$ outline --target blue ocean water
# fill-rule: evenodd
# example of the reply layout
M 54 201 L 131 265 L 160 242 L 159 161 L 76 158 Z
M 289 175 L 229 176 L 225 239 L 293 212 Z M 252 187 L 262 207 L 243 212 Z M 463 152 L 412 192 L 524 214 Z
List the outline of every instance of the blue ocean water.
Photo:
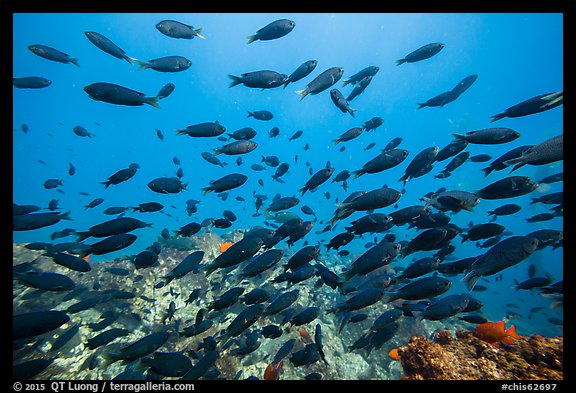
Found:
M 59 207 L 74 219 L 33 231 L 13 232 L 14 243 L 48 241 L 52 232 L 70 227 L 80 231 L 112 218 L 103 214 L 105 207 L 130 206 L 153 201 L 164 204 L 163 213 L 128 214 L 154 225 L 135 231 L 139 239 L 127 249 L 100 256 L 91 256 L 91 261 L 108 261 L 123 255 L 136 254 L 157 240 L 163 227 L 173 231 L 190 222 L 222 217 L 222 210 L 231 210 L 239 217 L 232 228 L 264 226 L 265 217 L 255 217 L 254 193 L 267 195 L 266 207 L 275 194 L 300 196 L 299 190 L 310 177 L 309 168 L 316 172 L 330 163 L 336 171 L 358 169 L 396 136 L 404 138 L 400 147 L 411 152 L 406 161 L 390 170 L 349 180 L 347 193 L 340 184 L 327 182 L 302 197 L 299 205 L 289 210 L 300 214 L 300 206 L 309 205 L 324 224 L 317 222 L 311 232 L 293 247 L 297 251 L 306 239 L 311 244 L 326 243 L 361 213 L 343 221 L 332 231 L 316 235 L 332 216 L 337 203 L 356 190 L 368 191 L 386 185 L 401 191 L 402 183 L 398 181 L 411 159 L 426 146 L 444 147 L 453 140 L 453 134 L 496 126 L 514 128 L 522 136 L 513 142 L 499 145 L 467 145 L 471 154 L 488 153 L 493 159 L 522 144 L 536 144 L 563 132 L 563 107 L 521 118 L 504 118 L 491 126 L 489 117 L 536 95 L 563 89 L 563 19 L 561 14 L 302 14 L 149 14 L 14 14 L 13 19 L 13 77 L 42 76 L 53 82 L 45 89 L 13 89 L 13 203 L 47 207 L 51 199 L 59 199 Z M 475 293 L 485 304 L 483 310 L 490 320 L 501 320 L 512 310 L 522 315 L 512 320 L 520 334 L 539 333 L 546 336 L 562 334 L 561 328 L 548 322 L 548 317 L 562 318 L 562 309 L 549 309 L 551 301 L 534 292 L 513 290 L 514 280 L 527 280 L 529 264 L 536 264 L 538 275 L 548 273 L 557 281 L 563 278 L 563 250 L 546 247 L 519 264 L 503 271 L 500 282 L 490 278 L 487 291 Z M 529 204 L 532 197 L 563 190 L 562 182 L 541 186 L 532 194 L 507 200 L 482 200 L 473 212 L 463 211 L 452 216 L 452 222 L 464 228 L 489 221 L 488 211 L 507 202 L 524 206 L 520 213 L 497 220 L 515 235 L 524 235 L 538 229 L 563 229 L 563 217 L 539 223 L 529 223 L 524 219 L 548 211 L 549 205 Z M 509 175 L 507 170 L 484 176 L 481 169 L 489 164 L 467 162 L 446 179 L 434 179 L 448 161 L 437 163 L 428 175 L 408 181 L 397 208 L 420 204 L 422 195 L 442 188 L 472 192 Z M 365 92 L 351 102 L 356 117 L 340 112 L 331 101 L 328 90 L 301 100 L 294 90 L 303 89 L 316 75 L 330 67 L 344 67 L 343 80 L 371 64 L 381 68 Z M 237 167 L 236 156 L 218 156 L 229 165 L 222 168 L 206 162 L 199 154 L 226 144 L 215 139 L 177 136 L 175 131 L 189 125 L 218 120 L 229 132 L 249 126 L 256 130 L 257 150 L 242 156 L 243 164 Z M 119 106 L 90 99 L 82 87 L 95 82 L 111 82 L 153 96 L 169 81 L 177 87 L 172 95 L 159 101 L 160 109 L 145 105 L 137 107 Z M 83 32 L 93 30 L 106 36 L 131 56 L 145 61 L 175 54 L 192 60 L 190 69 L 177 73 L 162 73 L 132 65 L 108 55 L 89 42 Z M 229 76 L 260 70 L 274 70 L 287 75 L 310 58 L 319 61 L 313 74 L 287 87 L 263 90 L 237 86 L 229 89 Z M 232 171 L 248 175 L 248 181 L 223 201 L 213 193 L 204 197 L 201 188 Z M 159 33 L 154 25 L 164 19 L 173 19 L 201 28 L 206 39 L 178 40 Z M 448 90 L 471 73 L 479 78 L 461 97 L 445 106 L 417 109 L 417 104 Z M 280 39 L 247 44 L 246 38 L 273 20 L 287 18 L 297 22 L 293 31 Z M 187 189 L 178 194 L 157 194 L 146 186 L 156 177 L 177 175 L 173 157 L 179 157 Z M 282 185 L 272 181 L 273 167 L 259 173 L 249 168 L 264 156 L 275 155 L 291 165 Z M 50 61 L 35 55 L 26 48 L 33 44 L 49 45 L 78 59 L 80 67 Z M 444 50 L 429 59 L 397 66 L 395 61 L 431 41 L 445 43 Z M 349 128 L 360 126 L 375 115 L 384 118 L 384 125 L 336 147 L 332 141 Z M 538 180 L 562 170 L 562 162 L 541 166 L 525 166 L 514 173 Z M 101 182 L 133 162 L 141 167 L 130 181 L 104 189 Z M 486 251 L 455 238 L 454 260 L 476 255 Z M 359 256 L 374 236 L 363 236 L 344 248 Z M 396 227 L 391 230 L 401 241 L 415 238 L 418 230 Z M 269 122 L 247 117 L 247 111 L 269 110 L 275 115 Z M 43 189 L 43 182 L 50 178 L 64 179 L 60 191 Z M 190 217 L 185 212 L 187 199 L 199 199 L 198 212 Z M 71 131 L 79 124 L 96 136 L 81 139 Z M 420 252 L 393 263 L 400 267 L 430 253 Z M 95 198 L 104 198 L 104 203 L 93 209 L 83 207 Z M 466 290 L 457 277 L 450 294 Z M 531 307 L 544 306 L 545 310 L 527 319 Z M 280 129 L 280 136 L 269 139 L 268 132 L 274 125 Z M 335 85 L 346 97 L 353 87 Z M 287 138 L 301 129 L 303 136 L 291 142 Z M 76 167 L 76 175 L 68 176 L 69 162 Z M 164 141 L 157 139 L 156 128 L 164 132 Z M 390 213 L 396 209 L 391 206 L 377 211 Z M 371 151 L 363 150 L 372 142 L 377 144 Z M 212 229 L 220 235 L 230 229 Z M 510 303 L 520 306 L 516 309 L 505 306 Z

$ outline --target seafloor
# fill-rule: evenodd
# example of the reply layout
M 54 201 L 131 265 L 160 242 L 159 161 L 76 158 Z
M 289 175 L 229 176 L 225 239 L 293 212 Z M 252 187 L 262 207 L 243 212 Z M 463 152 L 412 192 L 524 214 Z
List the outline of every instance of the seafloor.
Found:
M 226 241 L 237 241 L 243 234 L 237 230 L 221 237 L 209 230 L 197 236 L 164 243 L 157 266 L 138 270 L 129 261 L 93 263 L 91 272 L 81 273 L 58 265 L 39 251 L 32 251 L 19 244 L 13 244 L 13 265 L 33 261 L 37 270 L 55 272 L 67 275 L 76 283 L 76 289 L 85 288 L 74 298 L 64 301 L 67 292 L 38 291 L 13 280 L 13 314 L 42 310 L 63 310 L 83 299 L 113 288 L 135 293 L 133 298 L 107 300 L 87 310 L 69 315 L 70 321 L 58 329 L 34 338 L 23 347 L 13 351 L 13 363 L 17 364 L 30 359 L 53 359 L 52 363 L 33 378 L 81 380 L 112 379 L 127 369 L 146 371 L 139 362 L 124 363 L 120 361 L 104 366 L 101 353 L 114 351 L 150 333 L 174 328 L 179 319 L 179 330 L 192 324 L 199 309 L 217 296 L 241 281 L 228 278 L 216 283 L 217 275 L 212 275 L 209 281 L 204 274 L 190 274 L 156 290 L 155 285 L 193 249 L 205 251 L 205 260 L 212 260 L 218 253 L 219 245 Z M 322 324 L 323 347 L 327 363 L 318 361 L 310 365 L 294 367 L 286 357 L 280 380 L 299 380 L 312 373 L 319 373 L 323 379 L 342 380 L 437 379 L 563 379 L 563 337 L 546 338 L 536 335 L 522 338 L 518 345 L 498 348 L 483 342 L 468 333 L 475 326 L 454 317 L 441 322 L 402 317 L 397 334 L 381 348 L 370 351 L 348 349 L 368 329 L 376 317 L 391 306 L 381 302 L 364 310 L 370 315 L 364 322 L 347 325 L 339 335 L 335 315 L 323 312 L 315 321 L 300 327 L 283 325 L 284 333 L 277 339 L 261 338 L 258 350 L 242 357 L 234 355 L 235 344 L 221 352 L 215 365 L 219 371 L 217 378 L 229 379 L 255 377 L 262 379 L 266 368 L 282 344 L 291 338 L 296 338 L 295 352 L 313 340 L 315 324 Z M 195 351 L 205 337 L 219 334 L 244 306 L 238 303 L 222 312 L 211 312 L 206 315 L 215 323 L 212 328 L 195 337 L 181 337 L 167 341 L 159 350 L 163 352 L 180 351 L 185 354 Z M 99 332 L 92 331 L 89 325 L 98 322 L 103 312 L 121 309 L 120 317 L 110 326 L 128 329 L 131 333 L 95 350 L 86 349 L 84 343 Z M 319 289 L 307 283 L 297 286 L 301 294 L 294 305 L 299 309 L 315 304 L 325 311 L 336 303 L 339 295 L 325 286 Z M 50 347 L 60 334 L 78 322 L 80 331 L 62 348 L 53 352 Z M 272 323 L 280 324 L 282 315 L 259 319 L 250 329 L 256 329 Z M 250 282 L 244 293 L 264 283 L 274 273 L 266 272 Z M 200 299 L 185 305 L 188 296 L 195 287 L 204 290 Z M 172 300 L 176 306 L 175 317 L 162 323 Z M 129 271 L 129 275 L 117 275 L 109 271 L 109 267 L 120 267 Z M 399 361 L 390 358 L 389 350 L 398 348 Z

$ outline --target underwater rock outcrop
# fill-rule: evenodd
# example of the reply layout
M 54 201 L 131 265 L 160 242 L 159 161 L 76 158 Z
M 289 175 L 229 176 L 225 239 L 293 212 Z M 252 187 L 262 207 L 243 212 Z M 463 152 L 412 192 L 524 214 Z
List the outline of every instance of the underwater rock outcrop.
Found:
M 548 338 L 535 334 L 528 336 L 523 336 L 513 345 L 502 346 L 498 348 L 475 337 L 471 331 L 456 331 L 456 339 L 447 331 L 435 332 L 434 341 L 421 336 L 413 336 L 407 345 L 398 348 L 398 355 L 405 374 L 404 379 L 425 380 L 498 380 L 502 379 L 511 380 L 535 380 L 539 379 L 554 380 L 563 379 L 563 337 Z

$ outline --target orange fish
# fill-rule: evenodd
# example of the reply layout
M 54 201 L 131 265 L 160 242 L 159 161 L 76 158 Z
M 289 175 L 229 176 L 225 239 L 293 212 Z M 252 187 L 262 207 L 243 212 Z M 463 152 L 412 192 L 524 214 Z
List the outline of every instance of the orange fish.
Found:
M 388 354 L 390 358 L 396 361 L 400 360 L 400 356 L 399 355 L 398 350 L 399 349 L 395 348 L 391 350 L 390 350 Z
M 503 320 L 498 322 L 487 322 L 477 325 L 474 331 L 474 336 L 495 346 L 497 346 L 497 343 L 502 343 L 510 345 L 514 345 L 515 343 L 514 339 L 520 339 L 520 336 L 516 333 L 514 324 L 507 329 L 505 329 L 505 324 Z
M 220 251 L 220 253 L 222 253 L 224 252 L 234 244 L 233 242 L 226 242 L 222 244 L 219 249 Z
M 313 341 L 307 329 L 303 328 L 299 328 L 298 330 L 299 334 L 303 339 L 305 343 L 309 343 L 313 342 Z
M 281 363 L 273 364 L 269 364 L 266 368 L 264 374 L 264 380 L 279 380 L 280 378 L 280 374 L 284 373 L 283 372 L 284 362 L 283 360 L 279 362 Z

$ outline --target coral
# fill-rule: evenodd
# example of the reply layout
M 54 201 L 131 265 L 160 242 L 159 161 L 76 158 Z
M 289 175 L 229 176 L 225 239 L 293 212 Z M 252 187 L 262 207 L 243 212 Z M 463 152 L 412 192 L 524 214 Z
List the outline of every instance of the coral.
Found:
M 469 331 L 457 331 L 455 339 L 448 331 L 440 331 L 435 334 L 433 341 L 421 336 L 413 336 L 407 345 L 398 348 L 398 353 L 405 375 L 405 379 L 459 380 L 464 379 L 471 380 L 486 379 L 529 380 L 544 379 L 551 380 L 563 379 L 563 337 L 546 338 L 536 334 L 520 338 L 515 345 L 495 347 L 477 338 Z

